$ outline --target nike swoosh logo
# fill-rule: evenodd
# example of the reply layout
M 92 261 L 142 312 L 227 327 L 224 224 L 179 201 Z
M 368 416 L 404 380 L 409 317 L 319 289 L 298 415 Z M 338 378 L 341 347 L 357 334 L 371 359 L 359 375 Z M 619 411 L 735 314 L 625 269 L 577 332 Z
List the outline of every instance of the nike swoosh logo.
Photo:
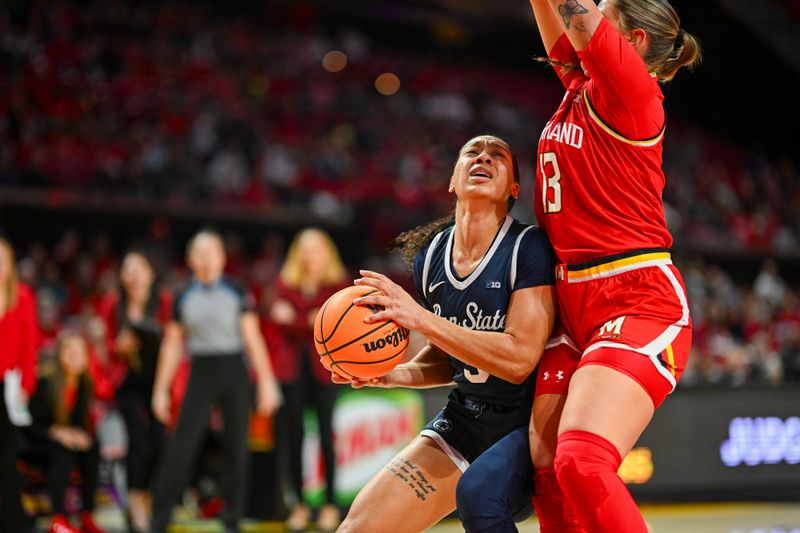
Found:
M 441 281 L 439 282 L 434 284 L 430 284 L 428 289 L 428 293 L 430 293 L 432 292 L 441 285 L 445 283 L 445 281 Z

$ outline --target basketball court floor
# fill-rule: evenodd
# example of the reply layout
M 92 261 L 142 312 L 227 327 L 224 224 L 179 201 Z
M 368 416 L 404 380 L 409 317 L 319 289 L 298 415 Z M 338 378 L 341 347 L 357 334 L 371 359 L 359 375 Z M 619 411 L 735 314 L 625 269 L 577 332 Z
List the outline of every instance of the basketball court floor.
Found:
M 708 504 L 666 504 L 643 506 L 643 511 L 652 533 L 800 533 L 800 504 L 732 503 Z M 193 521 L 185 520 L 177 523 L 170 527 L 170 533 L 222 533 L 221 524 L 215 521 Z M 125 531 L 119 510 L 107 507 L 98 511 L 98 522 L 108 528 L 109 533 Z M 242 533 L 269 533 L 285 531 L 282 523 L 274 522 L 251 522 L 243 525 Z M 459 533 L 463 531 L 459 522 L 450 520 L 442 523 L 431 529 L 431 533 Z M 540 530 L 534 518 L 518 526 L 521 533 L 536 533 Z
M 800 504 L 691 504 L 669 505 L 646 506 L 642 508 L 647 522 L 653 533 L 800 533 Z M 449 533 L 464 532 L 458 522 L 438 525 L 430 531 L 438 533 Z M 537 533 L 539 529 L 535 520 L 530 520 L 517 526 L 521 533 Z

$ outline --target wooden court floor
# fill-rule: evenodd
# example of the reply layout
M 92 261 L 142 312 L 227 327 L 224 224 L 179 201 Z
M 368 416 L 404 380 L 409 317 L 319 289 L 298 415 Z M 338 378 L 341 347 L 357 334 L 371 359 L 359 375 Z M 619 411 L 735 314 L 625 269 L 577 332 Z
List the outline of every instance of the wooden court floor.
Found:
M 641 507 L 652 533 L 800 533 L 800 504 L 743 504 L 726 503 L 722 504 L 687 504 L 673 505 L 667 504 Z M 454 533 L 463 531 L 458 522 L 439 525 L 429 531 L 439 533 Z M 539 529 L 536 521 L 533 519 L 518 525 L 519 533 L 537 533 Z
M 800 533 L 800 503 L 793 504 L 763 503 L 719 503 L 717 504 L 666 504 L 643 506 L 642 510 L 652 533 Z M 170 533 L 222 533 L 221 523 L 215 521 L 180 521 L 170 526 Z M 108 507 L 98 509 L 97 518 L 101 526 L 106 526 L 108 533 L 121 533 L 125 530 L 119 510 Z M 271 533 L 286 531 L 282 523 L 272 522 L 251 522 L 243 525 L 242 533 Z M 449 520 L 439 524 L 429 531 L 433 533 L 459 533 L 463 531 L 458 521 Z M 538 533 L 539 529 L 535 518 L 518 525 L 519 533 Z M 45 531 L 46 523 L 41 523 L 41 531 Z

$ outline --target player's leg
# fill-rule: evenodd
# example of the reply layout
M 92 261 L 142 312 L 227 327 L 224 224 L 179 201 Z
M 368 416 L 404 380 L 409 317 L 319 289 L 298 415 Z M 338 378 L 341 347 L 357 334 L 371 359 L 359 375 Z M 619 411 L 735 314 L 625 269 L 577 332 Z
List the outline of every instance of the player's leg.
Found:
M 396 456 L 378 473 L 368 483 L 358 494 L 347 516 L 338 531 L 342 533 L 388 533 L 419 532 L 431 527 L 455 509 L 455 489 L 462 472 L 436 442 L 430 438 L 422 436 L 417 438 Z
M 533 482 L 534 492 L 532 500 L 539 523 L 540 533 L 577 533 L 582 531 L 575 514 L 568 502 L 556 477 L 554 463 L 559 424 L 566 399 L 566 394 L 549 393 L 537 395 L 534 401 L 530 425 L 530 453 L 534 469 Z
M 647 527 L 633 499 L 617 473 L 623 457 L 628 453 L 653 416 L 654 404 L 650 396 L 639 383 L 628 375 L 610 367 L 597 364 L 589 364 L 578 369 L 573 376 L 560 424 L 555 464 L 558 481 L 584 529 L 596 533 L 612 532 L 647 533 Z M 604 348 L 600 350 L 619 350 L 612 348 Z
M 535 394 L 529 427 L 530 453 L 534 471 L 533 483 L 534 487 L 533 504 L 535 508 L 541 533 L 576 533 L 581 531 L 576 515 L 572 510 L 556 478 L 553 465 L 558 435 L 558 429 L 572 375 L 577 367 L 581 354 L 570 337 L 557 325 L 539 364 Z
M 516 532 L 515 520 L 520 521 L 530 516 L 532 511 L 530 503 L 533 487 L 531 480 L 532 468 L 529 451 L 528 433 L 526 427 L 519 427 L 508 434 L 479 456 L 469 467 L 458 482 L 456 493 L 457 509 L 465 531 L 469 533 L 488 532 L 497 533 Z
M 671 266 L 663 265 L 658 267 L 639 269 L 587 282 L 559 284 L 562 312 L 572 315 L 578 339 L 587 339 L 579 367 L 572 378 L 559 429 L 559 435 L 554 463 L 558 480 L 581 525 L 588 532 L 646 533 L 647 527 L 633 499 L 617 473 L 620 464 L 648 424 L 655 410 L 674 388 L 686 364 L 691 344 L 691 320 L 684 290 L 678 271 Z M 604 324 L 593 332 L 581 328 L 595 327 Z
M 573 376 L 561 420 L 555 460 L 556 475 L 584 530 L 602 533 L 607 531 L 643 533 L 648 531 L 640 512 L 617 472 L 623 457 L 628 453 L 651 419 L 655 410 L 674 388 L 686 364 L 691 344 L 691 329 L 687 309 L 683 300 L 677 310 L 682 316 L 679 322 L 648 317 L 630 316 L 617 320 L 617 330 L 610 333 L 605 325 L 594 335 L 595 343 L 585 349 L 579 368 Z

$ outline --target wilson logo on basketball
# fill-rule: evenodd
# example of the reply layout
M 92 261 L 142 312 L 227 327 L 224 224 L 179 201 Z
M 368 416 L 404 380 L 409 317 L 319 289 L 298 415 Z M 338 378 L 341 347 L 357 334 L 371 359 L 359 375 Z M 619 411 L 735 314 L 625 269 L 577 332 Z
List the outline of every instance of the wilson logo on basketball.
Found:
M 407 339 L 409 335 L 409 330 L 402 327 L 400 327 L 388 335 L 382 338 L 367 343 L 363 343 L 362 346 L 367 353 L 382 349 L 388 346 L 397 347 L 399 346 L 401 342 Z
M 356 305 L 354 299 L 371 294 L 380 293 L 375 288 L 363 286 L 352 286 L 336 292 L 324 303 L 316 317 L 314 328 L 314 342 L 322 364 L 325 368 L 346 378 L 370 379 L 384 375 L 402 361 L 406 353 L 409 340 L 409 331 L 391 320 L 383 320 L 375 322 L 364 322 L 367 317 L 383 310 L 380 306 L 368 306 Z

